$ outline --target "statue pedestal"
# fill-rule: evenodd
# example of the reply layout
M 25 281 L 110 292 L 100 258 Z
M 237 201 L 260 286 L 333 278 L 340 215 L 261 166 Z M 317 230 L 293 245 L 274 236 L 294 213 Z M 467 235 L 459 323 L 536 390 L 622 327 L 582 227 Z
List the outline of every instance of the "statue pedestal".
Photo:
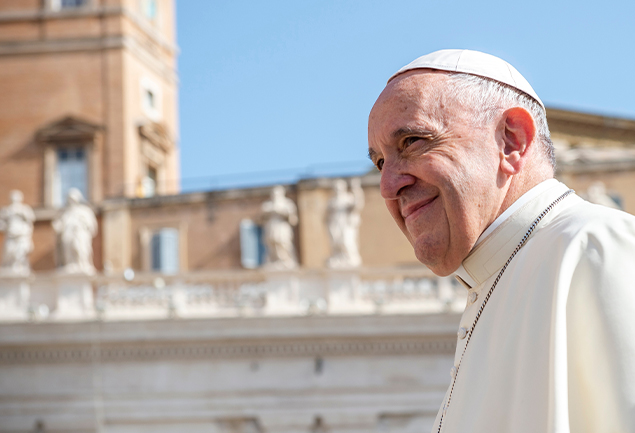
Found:
M 299 302 L 299 289 L 300 283 L 298 278 L 293 273 L 281 271 L 271 271 L 266 277 L 267 290 L 265 312 L 266 315 L 294 315 L 298 314 Z
M 327 275 L 328 299 L 328 308 L 329 314 L 374 314 L 375 308 L 373 304 L 361 298 L 361 280 L 357 272 L 353 271 L 338 271 Z
M 90 278 L 82 275 L 83 276 L 70 276 L 59 278 L 57 285 L 57 307 L 54 314 L 54 319 L 63 321 L 66 320 L 76 320 L 91 319 L 95 317 L 93 290 Z
M 28 281 L 23 277 L 18 277 L 4 276 L 0 278 L 0 321 L 22 321 L 28 319 L 28 307 L 30 291 L 30 287 Z

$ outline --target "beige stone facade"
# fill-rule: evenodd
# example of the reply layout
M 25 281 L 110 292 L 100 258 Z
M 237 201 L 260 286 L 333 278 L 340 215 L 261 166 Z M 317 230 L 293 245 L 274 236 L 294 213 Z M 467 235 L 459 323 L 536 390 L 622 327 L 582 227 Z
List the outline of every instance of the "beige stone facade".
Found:
M 102 212 L 105 220 L 113 223 L 104 225 L 104 260 L 110 261 L 113 270 L 120 271 L 128 267 L 148 272 L 148 233 L 164 228 L 178 228 L 180 236 L 182 271 L 192 271 L 241 269 L 240 232 L 240 221 L 244 219 L 259 221 L 262 203 L 269 199 L 270 187 L 247 189 L 185 194 L 152 198 L 111 200 L 104 203 Z M 379 194 L 377 174 L 363 177 L 363 186 L 366 198 L 366 204 L 361 214 L 362 222 L 360 229 L 360 250 L 363 264 L 373 267 L 420 266 L 407 241 L 392 220 Z M 289 186 L 287 195 L 298 204 L 299 224 L 295 231 L 295 242 L 301 266 L 308 269 L 324 268 L 330 253 L 330 247 L 326 224 L 326 207 L 332 193 L 333 179 L 311 179 Z M 108 236 L 108 229 L 110 233 L 125 234 L 124 242 L 120 236 Z
M 61 150 L 81 151 L 85 170 L 85 196 L 94 206 L 111 197 L 135 197 L 142 179 L 150 173 L 156 179 L 156 193 L 173 194 L 179 191 L 177 134 L 178 128 L 176 107 L 177 91 L 174 4 L 172 0 L 158 0 L 154 11 L 147 10 L 146 1 L 128 0 L 85 0 L 76 7 L 66 7 L 63 0 L 1 0 L 0 5 L 0 146 L 0 203 L 6 203 L 10 189 L 20 189 L 24 194 L 26 203 L 35 208 L 38 219 L 32 265 L 35 270 L 50 269 L 54 264 L 51 247 L 53 234 L 47 228 L 56 208 L 61 205 L 59 171 Z

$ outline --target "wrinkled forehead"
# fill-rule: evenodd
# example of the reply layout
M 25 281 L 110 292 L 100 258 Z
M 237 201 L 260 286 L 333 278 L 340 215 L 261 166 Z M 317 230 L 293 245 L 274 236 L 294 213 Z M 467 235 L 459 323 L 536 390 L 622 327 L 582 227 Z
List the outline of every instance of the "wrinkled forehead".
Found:
M 423 116 L 431 118 L 442 119 L 445 111 L 455 104 L 454 98 L 448 90 L 450 82 L 449 73 L 433 70 L 419 69 L 406 72 L 390 81 L 379 96 L 373 107 L 369 116 L 369 133 L 373 128 L 390 121 L 393 117 L 416 116 Z
M 449 73 L 442 71 L 427 69 L 418 69 L 405 72 L 390 80 L 380 95 L 379 99 L 387 97 L 396 93 L 419 96 L 440 94 L 445 88 L 449 80 Z
M 426 69 L 419 69 L 406 72 L 396 77 L 389 82 L 379 96 L 373 108 L 377 106 L 396 99 L 405 102 L 415 102 L 423 104 L 442 102 L 446 102 L 450 96 L 448 91 L 450 83 L 450 74 L 446 72 Z

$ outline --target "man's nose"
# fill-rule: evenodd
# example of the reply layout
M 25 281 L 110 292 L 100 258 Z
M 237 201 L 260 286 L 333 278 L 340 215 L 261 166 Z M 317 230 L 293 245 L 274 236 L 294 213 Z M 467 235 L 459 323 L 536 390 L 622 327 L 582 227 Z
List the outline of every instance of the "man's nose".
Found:
M 385 163 L 381 173 L 380 188 L 381 195 L 385 199 L 397 199 L 403 189 L 415 183 L 415 178 L 401 167 L 387 164 Z

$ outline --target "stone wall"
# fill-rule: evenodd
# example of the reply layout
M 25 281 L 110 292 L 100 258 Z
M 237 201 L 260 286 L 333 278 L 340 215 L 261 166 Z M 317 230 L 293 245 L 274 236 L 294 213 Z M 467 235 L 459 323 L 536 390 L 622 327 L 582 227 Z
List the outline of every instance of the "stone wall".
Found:
M 429 315 L 424 316 L 306 317 L 270 319 L 233 319 L 63 324 L 47 325 L 3 325 L 0 329 L 0 432 L 58 431 L 73 432 L 269 432 L 400 432 L 429 431 L 448 384 L 456 340 L 457 315 Z

